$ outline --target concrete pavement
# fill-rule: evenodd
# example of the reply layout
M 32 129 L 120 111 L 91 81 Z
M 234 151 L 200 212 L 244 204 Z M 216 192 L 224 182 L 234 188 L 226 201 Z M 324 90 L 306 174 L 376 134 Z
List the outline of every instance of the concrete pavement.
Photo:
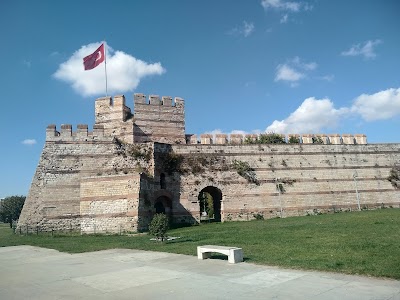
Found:
M 314 299 L 338 299 L 342 300 L 353 299 L 400 299 L 400 281 L 353 276 L 331 273 L 292 270 L 256 265 L 248 263 L 230 264 L 225 260 L 214 259 L 198 260 L 196 256 L 190 256 L 157 252 L 121 249 L 117 249 L 79 254 L 68 254 L 49 249 L 28 246 L 0 247 L 0 299 L 161 299 L 165 300 L 174 299 Z

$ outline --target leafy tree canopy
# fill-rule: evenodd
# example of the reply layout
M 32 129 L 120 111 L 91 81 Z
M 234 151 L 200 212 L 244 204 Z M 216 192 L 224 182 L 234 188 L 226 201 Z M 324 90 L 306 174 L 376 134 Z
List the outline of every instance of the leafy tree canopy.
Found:
M 17 221 L 21 213 L 26 197 L 24 196 L 10 196 L 5 198 L 0 202 L 0 221 L 11 224 L 10 225 L 10 227 L 12 227 L 12 223 L 13 221 Z

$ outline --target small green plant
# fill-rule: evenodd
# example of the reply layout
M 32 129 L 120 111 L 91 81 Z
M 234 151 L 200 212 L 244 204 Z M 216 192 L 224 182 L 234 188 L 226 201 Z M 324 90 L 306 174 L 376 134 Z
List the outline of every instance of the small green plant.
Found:
M 255 213 L 257 214 L 253 214 L 253 217 L 257 220 L 264 220 L 264 218 L 263 214 L 259 213 Z
M 291 144 L 299 144 L 300 142 L 300 138 L 295 136 L 290 136 L 289 140 L 287 141 Z
M 178 154 L 171 152 L 173 153 L 167 153 L 164 158 L 163 163 L 163 169 L 170 175 L 175 172 L 179 173 L 183 173 L 182 167 L 182 163 L 184 158 L 182 155 Z
M 391 182 L 392 186 L 397 189 L 400 189 L 400 166 L 395 166 L 390 170 L 390 174 L 387 178 L 387 180 Z
M 149 149 L 143 148 L 138 145 L 129 145 L 129 146 L 127 149 L 127 154 L 133 157 L 134 159 L 139 160 L 141 159 L 147 162 L 149 162 L 151 158 L 152 154 L 151 150 Z
M 247 162 L 236 160 L 235 159 L 232 163 L 232 168 L 236 170 L 239 175 L 246 179 L 247 179 L 247 181 L 255 184 L 258 185 L 260 184 L 255 173 L 254 169 L 250 167 L 250 166 Z
M 284 187 L 283 183 L 277 183 L 276 186 L 277 191 L 281 194 L 285 193 L 286 191 Z
M 282 144 L 286 143 L 284 137 L 279 134 L 275 133 L 268 133 L 264 134 L 261 134 L 257 137 L 256 138 L 250 137 L 246 137 L 245 141 L 244 139 L 244 144 Z
M 169 227 L 169 222 L 168 218 L 165 214 L 159 213 L 161 214 L 155 214 L 149 226 L 149 234 L 156 237 L 158 241 L 159 240 L 163 241 L 165 240 L 167 231 Z
M 324 144 L 324 143 L 321 137 L 317 136 L 318 137 L 313 137 L 312 140 L 314 144 Z

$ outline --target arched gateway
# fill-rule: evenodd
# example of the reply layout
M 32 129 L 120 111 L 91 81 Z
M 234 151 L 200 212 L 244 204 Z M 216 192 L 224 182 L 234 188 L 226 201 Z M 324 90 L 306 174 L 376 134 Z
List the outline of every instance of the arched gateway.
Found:
M 200 213 L 203 219 L 212 220 L 216 222 L 221 222 L 221 206 L 222 194 L 221 190 L 216 187 L 212 186 L 207 186 L 201 190 L 198 196 Z
M 172 202 L 170 198 L 166 196 L 161 196 L 156 199 L 154 207 L 155 211 L 155 213 L 164 213 L 168 215 L 171 215 L 172 213 Z

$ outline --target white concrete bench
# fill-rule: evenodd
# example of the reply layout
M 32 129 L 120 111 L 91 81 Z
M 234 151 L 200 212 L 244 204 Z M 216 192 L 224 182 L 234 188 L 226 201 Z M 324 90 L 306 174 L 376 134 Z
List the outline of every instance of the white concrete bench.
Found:
M 231 263 L 235 263 L 242 262 L 243 260 L 243 252 L 242 248 L 232 247 L 220 246 L 210 245 L 207 245 L 203 246 L 198 246 L 197 249 L 197 253 L 198 259 L 203 259 L 210 258 L 212 252 L 220 253 L 228 256 L 228 262 Z

